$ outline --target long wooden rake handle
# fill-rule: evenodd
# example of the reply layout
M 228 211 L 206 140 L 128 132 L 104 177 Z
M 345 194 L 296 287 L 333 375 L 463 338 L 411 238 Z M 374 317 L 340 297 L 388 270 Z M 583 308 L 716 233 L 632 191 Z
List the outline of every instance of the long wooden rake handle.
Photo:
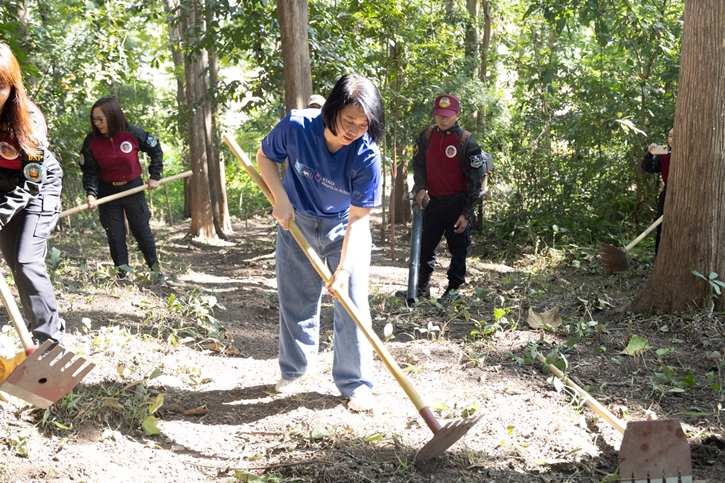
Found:
M 650 233 L 658 226 L 663 222 L 663 216 L 660 216 L 656 221 L 651 224 L 648 228 L 631 242 L 623 249 L 626 253 L 630 250 L 635 246 Z
M 580 387 L 563 374 L 557 367 L 552 364 L 548 364 L 546 358 L 539 353 L 535 354 L 539 361 L 548 367 L 551 372 L 569 387 L 573 389 L 582 400 L 586 404 L 621 433 L 624 434 L 626 428 L 626 424 L 612 413 L 605 407 Z
M 34 352 L 35 346 L 21 314 L 18 306 L 13 296 L 4 276 L 0 272 L 0 297 L 9 315 L 13 325 L 19 337 L 27 355 L 29 355 Z
M 381 358 L 386 366 L 411 400 L 421 416 L 434 434 L 441 430 L 441 426 L 430 409 L 424 402 L 375 333 L 363 323 L 357 308 L 347 294 L 334 290 L 334 295 L 347 311 Z M 331 286 L 335 278 L 326 265 L 319 257 L 304 236 L 294 221 L 290 219 L 289 230 L 323 280 Z M 264 180 L 233 138 L 224 133 L 224 140 L 249 174 L 265 195 L 272 205 L 274 205 L 274 198 Z
M 124 191 L 98 199 L 96 201 L 96 206 L 102 204 L 122 198 L 148 189 L 148 185 L 145 182 L 143 185 Z M 159 180 L 159 186 L 176 180 L 189 177 L 193 174 L 191 170 Z M 62 218 L 88 209 L 88 203 L 83 204 L 61 212 L 59 217 Z

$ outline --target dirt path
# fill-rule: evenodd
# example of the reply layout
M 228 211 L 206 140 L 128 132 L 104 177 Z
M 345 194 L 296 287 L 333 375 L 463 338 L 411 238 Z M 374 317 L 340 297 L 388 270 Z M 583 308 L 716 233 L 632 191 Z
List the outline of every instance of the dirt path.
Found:
M 387 247 L 375 247 L 370 300 L 375 330 L 381 337 L 388 322 L 395 328 L 387 347 L 439 419 L 457 418 L 473 413 L 483 418 L 442 457 L 413 466 L 413 456 L 433 436 L 399 385 L 377 358 L 376 410 L 370 414 L 350 411 L 331 379 L 331 299 L 324 297 L 320 372 L 306 381 L 304 394 L 287 397 L 277 395 L 277 305 L 273 252 L 274 231 L 266 218 L 238 224 L 231 242 L 206 247 L 184 239 L 185 226 L 156 230 L 169 286 L 150 285 L 140 274 L 120 283 L 107 273 L 106 246 L 96 232 L 63 234 L 50 243 L 62 252 L 62 263 L 55 271 L 60 305 L 70 327 L 70 350 L 93 360 L 98 366 L 72 394 L 46 411 L 31 408 L 12 398 L 0 406 L 0 482 L 58 481 L 87 482 L 199 482 L 203 481 L 316 482 L 613 482 L 621 435 L 548 382 L 549 373 L 531 360 L 531 344 L 539 344 L 542 354 L 569 341 L 567 370 L 580 385 L 589 387 L 600 401 L 630 420 L 644 419 L 647 411 L 681 420 L 690 440 L 695 481 L 721 482 L 725 469 L 720 411 L 722 400 L 723 317 L 697 314 L 640 317 L 621 310 L 648 273 L 645 265 L 620 275 L 604 274 L 596 258 L 584 252 L 564 254 L 560 259 L 529 257 L 512 264 L 481 258 L 481 253 L 496 253 L 496 243 L 479 241 L 471 257 L 470 280 L 461 303 L 445 308 L 426 303 L 411 309 L 391 295 L 406 286 L 407 266 L 403 260 L 391 264 Z M 525 324 L 529 306 L 539 313 L 558 305 L 565 323 L 554 332 L 538 332 Z M 631 333 L 645 338 L 652 349 L 634 357 L 621 353 Z M 0 335 L 2 356 L 14 353 L 14 341 L 6 331 Z M 161 434 L 149 436 L 143 430 L 152 415 Z M 437 270 L 434 293 L 441 293 L 445 270 Z M 195 320 L 208 320 L 203 328 Z

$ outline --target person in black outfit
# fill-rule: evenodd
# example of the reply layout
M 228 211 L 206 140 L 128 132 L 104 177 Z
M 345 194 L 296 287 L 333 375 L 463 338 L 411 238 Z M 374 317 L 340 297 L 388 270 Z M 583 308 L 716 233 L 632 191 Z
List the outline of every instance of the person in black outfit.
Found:
M 414 189 L 416 202 L 423 211 L 423 222 L 419 264 L 419 277 L 417 291 L 419 297 L 430 298 L 430 278 L 434 270 L 437 248 L 445 235 L 451 255 L 451 262 L 447 272 L 448 285 L 439 302 L 460 298 L 458 288 L 465 283 L 467 250 L 471 242 L 471 225 L 469 221 L 473 215 L 474 205 L 479 196 L 483 180 L 490 169 L 491 157 L 482 151 L 469 132 L 463 130 L 457 123 L 460 113 L 460 100 L 452 95 L 447 94 L 436 97 L 433 113 L 436 123 L 425 129 L 418 135 L 413 151 Z M 429 200 L 426 207 L 423 199 Z
M 112 258 L 120 278 L 124 278 L 127 272 L 120 267 L 129 265 L 124 214 L 148 266 L 159 282 L 164 280 L 160 271 L 154 238 L 149 223 L 151 215 L 143 191 L 97 206 L 95 200 L 143 185 L 142 170 L 138 155 L 139 151 L 146 152 L 150 157 L 148 189 L 158 188 L 163 168 L 163 153 L 158 139 L 141 128 L 130 126 L 118 102 L 114 98 L 106 97 L 98 100 L 93 106 L 90 117 L 92 132 L 87 135 L 83 143 L 79 162 L 83 175 L 83 186 L 86 191 L 89 209 L 99 208 L 100 221 L 106 232 Z
M 661 192 L 658 199 L 657 214 L 657 219 L 663 215 L 669 171 L 671 154 L 669 152 L 657 154 L 653 153 L 659 147 L 653 143 L 648 147 L 648 151 L 645 155 L 641 163 L 641 167 L 645 172 L 652 173 L 660 173 L 664 184 L 664 187 Z M 657 254 L 661 235 L 662 223 L 656 227 L 655 251 L 655 255 Z M 671 147 L 673 143 L 673 129 L 670 129 L 668 136 L 668 145 Z
M 56 225 L 59 217 L 63 170 L 55 157 L 48 151 L 47 129 L 44 117 L 38 108 L 28 99 L 17 60 L 9 47 L 0 41 L 0 250 L 13 275 L 32 336 L 38 344 L 50 339 L 57 343 L 62 343 L 65 332 L 65 322 L 59 315 L 54 291 L 46 270 L 47 239 Z

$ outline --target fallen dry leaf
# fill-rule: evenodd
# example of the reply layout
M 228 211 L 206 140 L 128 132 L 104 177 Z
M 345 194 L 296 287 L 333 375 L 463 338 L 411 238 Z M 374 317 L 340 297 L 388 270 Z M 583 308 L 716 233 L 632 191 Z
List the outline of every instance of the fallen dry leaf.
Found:
M 527 322 L 529 326 L 535 329 L 543 328 L 547 327 L 554 330 L 562 324 L 562 319 L 558 313 L 559 308 L 557 306 L 543 313 L 536 313 L 530 306 L 529 310 Z
M 199 408 L 192 409 L 185 411 L 184 412 L 185 415 L 204 415 L 208 413 L 208 409 L 207 409 L 203 407 L 199 407 Z

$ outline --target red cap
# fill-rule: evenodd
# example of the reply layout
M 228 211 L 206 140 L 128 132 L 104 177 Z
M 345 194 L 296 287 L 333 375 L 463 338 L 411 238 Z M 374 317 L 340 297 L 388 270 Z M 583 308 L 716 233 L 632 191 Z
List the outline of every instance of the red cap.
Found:
M 438 115 L 448 117 L 452 117 L 459 112 L 460 108 L 460 103 L 458 98 L 452 95 L 448 94 L 444 94 L 436 98 L 434 106 L 433 115 Z

